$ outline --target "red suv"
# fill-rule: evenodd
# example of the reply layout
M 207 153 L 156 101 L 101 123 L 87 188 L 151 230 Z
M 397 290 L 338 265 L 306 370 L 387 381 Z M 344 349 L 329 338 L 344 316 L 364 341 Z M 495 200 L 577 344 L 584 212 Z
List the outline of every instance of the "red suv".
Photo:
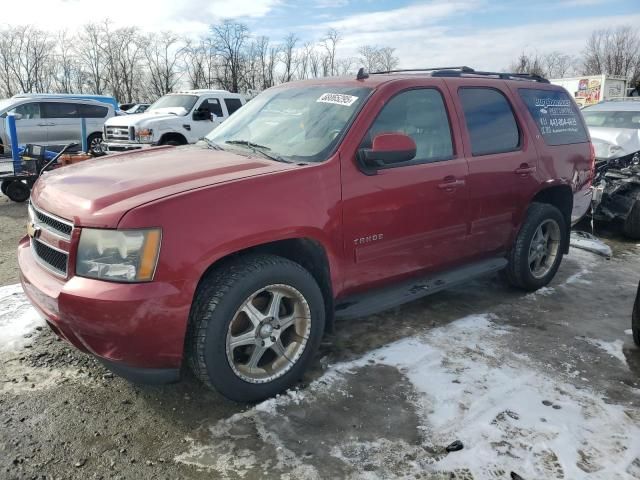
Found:
M 290 387 L 311 363 L 322 336 L 336 317 L 355 317 L 392 307 L 481 275 L 503 270 L 512 285 L 531 291 L 550 283 L 568 247 L 570 225 L 588 210 L 594 158 L 580 112 L 566 91 L 536 76 L 479 72 L 466 68 L 414 72 L 358 73 L 357 77 L 300 81 L 272 88 L 255 98 L 198 144 L 184 147 L 161 147 L 92 160 L 44 174 L 32 192 L 28 235 L 21 240 L 18 251 L 23 289 L 57 334 L 105 363 L 112 370 L 132 380 L 151 382 L 177 381 L 184 360 L 204 383 L 236 401 L 257 401 Z

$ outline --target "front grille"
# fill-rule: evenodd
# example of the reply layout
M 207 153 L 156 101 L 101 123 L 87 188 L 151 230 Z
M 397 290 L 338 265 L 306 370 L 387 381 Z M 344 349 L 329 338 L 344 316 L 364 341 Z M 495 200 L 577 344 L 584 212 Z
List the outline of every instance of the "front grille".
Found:
M 131 134 L 133 129 L 125 126 L 105 126 L 105 137 L 107 141 L 129 141 L 133 140 L 133 136 Z
M 59 236 L 70 239 L 73 228 L 73 224 L 65 220 L 46 213 L 38 209 L 35 205 L 31 204 L 29 208 L 30 208 L 31 217 L 36 225 L 46 229 Z
M 66 276 L 67 272 L 68 258 L 68 254 L 65 253 L 53 248 L 34 238 L 31 240 L 31 244 L 36 257 L 46 267 L 61 275 Z

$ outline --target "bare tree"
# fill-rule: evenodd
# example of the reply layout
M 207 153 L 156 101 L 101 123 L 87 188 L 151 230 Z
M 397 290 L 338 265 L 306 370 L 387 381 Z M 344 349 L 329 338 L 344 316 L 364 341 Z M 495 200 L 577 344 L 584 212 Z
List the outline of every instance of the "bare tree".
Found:
M 509 66 L 509 71 L 513 73 L 528 73 L 534 75 L 545 76 L 546 72 L 542 63 L 540 56 L 536 53 L 529 53 L 523 52 L 519 55 L 518 59 Z
M 340 33 L 336 29 L 332 28 L 327 31 L 327 33 L 322 41 L 322 45 L 326 51 L 326 58 L 324 61 L 324 68 L 325 76 L 329 76 L 336 75 L 336 71 L 335 66 L 337 45 L 341 39 Z
M 244 46 L 249 36 L 248 28 L 244 24 L 225 21 L 223 24 L 210 26 L 213 37 L 216 53 L 219 57 L 221 62 L 221 73 L 218 78 L 223 87 L 233 92 L 238 92 L 241 80 Z
M 370 72 L 381 71 L 386 71 L 393 70 L 399 64 L 399 59 L 394 55 L 395 49 L 390 47 L 381 47 L 366 45 L 361 47 L 358 51 L 360 55 L 359 59 L 366 70 Z
M 587 75 L 606 74 L 626 77 L 634 82 L 640 79 L 640 31 L 627 24 L 613 29 L 597 30 L 593 32 L 587 41 L 583 54 L 583 64 L 582 73 Z
M 154 98 L 159 97 L 173 90 L 176 86 L 180 78 L 178 67 L 185 52 L 180 45 L 178 37 L 170 32 L 163 32 L 159 34 L 150 34 L 146 39 L 144 47 L 144 53 L 148 70 L 149 95 Z
M 542 55 L 541 62 L 547 78 L 561 78 L 571 74 L 575 68 L 575 59 L 568 55 L 558 51 L 554 51 Z
M 295 60 L 295 49 L 298 39 L 293 33 L 289 33 L 285 38 L 281 47 L 282 61 L 284 70 L 280 80 L 283 82 L 288 82 L 292 80 Z

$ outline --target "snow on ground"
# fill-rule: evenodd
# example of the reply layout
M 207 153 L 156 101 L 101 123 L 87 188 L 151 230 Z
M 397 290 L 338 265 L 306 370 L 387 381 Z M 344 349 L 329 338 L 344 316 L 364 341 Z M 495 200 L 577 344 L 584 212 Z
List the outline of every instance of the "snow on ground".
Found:
M 23 292 L 21 285 L 0 286 L 0 352 L 12 350 L 27 342 L 24 336 L 33 332 L 36 327 L 44 325 L 44 321 L 30 304 Z
M 624 342 L 620 339 L 610 342 L 603 341 L 598 339 L 584 338 L 585 341 L 597 347 L 605 352 L 609 355 L 616 358 L 626 366 L 627 364 L 625 355 L 623 351 Z
M 296 438 L 295 424 L 289 419 L 312 414 L 317 403 L 328 404 L 333 399 L 352 395 L 357 389 L 349 388 L 373 366 L 394 368 L 409 382 L 414 394 L 408 395 L 417 415 L 420 441 L 416 444 L 390 439 L 381 431 L 378 440 L 361 440 L 345 433 L 349 426 L 335 426 L 346 431 L 343 435 L 327 439 L 325 464 L 340 462 L 352 478 L 410 478 L 432 474 L 448 478 L 481 479 L 506 478 L 513 471 L 525 479 L 613 479 L 640 478 L 640 414 L 605 402 L 597 392 L 577 388 L 520 353 L 512 352 L 509 347 L 513 335 L 520 335 L 517 331 L 498 327 L 492 315 L 474 315 L 433 330 L 389 344 L 354 361 L 335 365 L 304 390 L 291 391 L 217 423 L 210 430 L 210 442 L 200 443 L 188 438 L 193 448 L 175 458 L 180 462 L 215 471 L 223 476 L 231 471 L 241 476 L 255 468 L 264 468 L 255 453 L 273 447 L 276 458 L 273 465 L 284 468 L 297 478 L 317 478 L 323 475 L 309 459 L 295 454 L 296 443 L 287 432 L 293 429 Z M 457 438 L 463 442 L 464 450 L 447 454 L 441 448 Z M 352 402 L 366 410 L 371 398 L 366 394 Z M 250 438 L 257 438 L 258 445 L 239 447 Z M 319 422 L 331 422 L 331 416 L 322 418 Z

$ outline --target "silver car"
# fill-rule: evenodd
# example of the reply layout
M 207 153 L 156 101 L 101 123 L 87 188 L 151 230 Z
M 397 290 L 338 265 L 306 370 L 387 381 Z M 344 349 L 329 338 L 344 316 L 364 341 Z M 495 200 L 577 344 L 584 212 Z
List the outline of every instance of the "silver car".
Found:
M 0 150 L 11 144 L 7 132 L 6 118 L 8 113 L 16 113 L 16 124 L 19 144 L 31 143 L 48 146 L 67 144 L 73 142 L 81 143 L 81 119 L 86 118 L 87 143 L 90 151 L 97 153 L 101 151 L 102 133 L 104 122 L 115 115 L 114 109 L 112 105 L 94 100 L 85 100 L 38 95 L 34 96 L 16 97 L 0 101 Z

